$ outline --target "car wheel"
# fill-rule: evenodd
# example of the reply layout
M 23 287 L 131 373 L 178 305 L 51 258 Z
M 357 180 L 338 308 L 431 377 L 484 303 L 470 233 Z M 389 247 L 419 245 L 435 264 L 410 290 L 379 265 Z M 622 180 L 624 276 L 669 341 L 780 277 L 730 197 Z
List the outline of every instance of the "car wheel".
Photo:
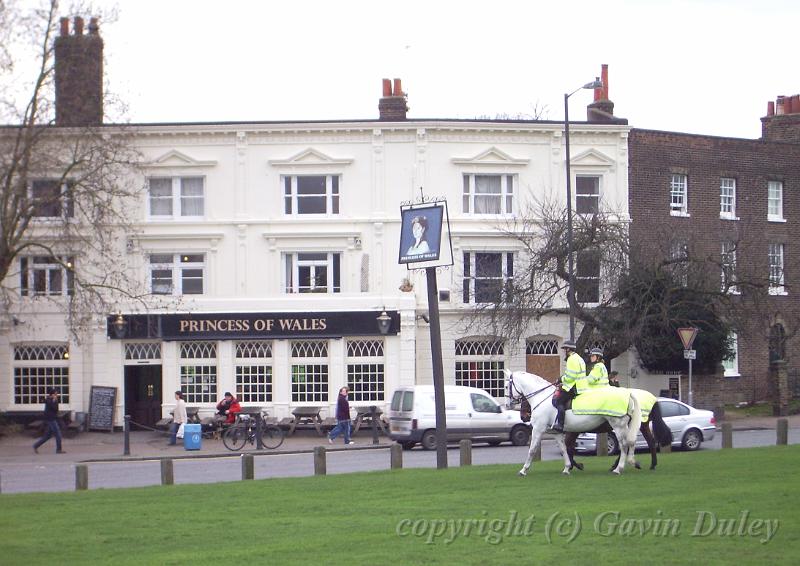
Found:
M 529 444 L 530 438 L 531 433 L 529 427 L 522 425 L 517 425 L 512 429 L 510 437 L 511 441 L 514 446 L 523 446 Z
M 405 442 L 401 443 L 403 449 L 406 450 L 411 450 L 416 444 L 415 442 L 407 441 L 409 442 Z
M 607 453 L 610 455 L 616 455 L 619 451 L 619 442 L 614 434 L 608 434 L 607 439 Z
M 434 430 L 427 430 L 423 435 L 421 440 L 421 444 L 424 449 L 428 450 L 432 450 L 436 449 L 436 434 Z
M 690 451 L 694 451 L 699 449 L 702 442 L 702 435 L 699 430 L 695 429 L 690 429 L 684 434 L 681 447 L 685 450 Z

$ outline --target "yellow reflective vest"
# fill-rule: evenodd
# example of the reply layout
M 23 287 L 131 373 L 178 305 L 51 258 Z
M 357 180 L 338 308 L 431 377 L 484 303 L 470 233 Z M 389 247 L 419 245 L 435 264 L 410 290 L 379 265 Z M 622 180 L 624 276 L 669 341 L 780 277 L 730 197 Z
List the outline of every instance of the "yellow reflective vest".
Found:
M 588 387 L 590 389 L 607 386 L 609 385 L 608 372 L 605 364 L 601 362 L 598 362 L 594 364 L 587 377 Z
M 565 391 L 569 391 L 574 386 L 578 394 L 588 389 L 588 384 L 586 380 L 586 367 L 585 362 L 581 356 L 574 351 L 567 357 L 565 372 L 561 377 L 562 387 Z

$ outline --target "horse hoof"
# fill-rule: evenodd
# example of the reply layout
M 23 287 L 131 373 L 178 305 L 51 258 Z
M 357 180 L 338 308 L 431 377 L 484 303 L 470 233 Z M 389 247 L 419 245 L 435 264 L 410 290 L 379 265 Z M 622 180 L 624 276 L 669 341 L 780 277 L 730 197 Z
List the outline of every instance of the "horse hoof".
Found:
M 641 469 L 641 467 L 639 463 L 637 461 L 635 464 L 635 468 L 637 469 Z
M 564 468 L 566 469 L 562 470 L 562 475 L 569 476 L 570 474 L 570 473 L 569 469 Z
M 616 475 L 621 475 L 621 471 L 617 469 L 614 469 L 610 472 Z
M 583 471 L 584 469 L 584 465 L 581 463 L 576 463 L 576 465 L 577 469 Z
M 656 469 L 656 466 L 654 465 L 650 467 L 650 470 L 653 471 Z
M 527 475 L 527 473 L 523 471 L 519 471 L 518 474 L 521 477 L 526 477 Z

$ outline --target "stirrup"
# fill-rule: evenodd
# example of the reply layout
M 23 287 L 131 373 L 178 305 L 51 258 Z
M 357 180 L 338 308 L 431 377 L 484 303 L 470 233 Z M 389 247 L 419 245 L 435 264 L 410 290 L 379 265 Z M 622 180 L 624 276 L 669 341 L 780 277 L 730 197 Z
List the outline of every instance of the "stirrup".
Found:
M 558 422 L 556 422 L 551 426 L 551 430 L 558 432 L 564 432 L 564 425 Z

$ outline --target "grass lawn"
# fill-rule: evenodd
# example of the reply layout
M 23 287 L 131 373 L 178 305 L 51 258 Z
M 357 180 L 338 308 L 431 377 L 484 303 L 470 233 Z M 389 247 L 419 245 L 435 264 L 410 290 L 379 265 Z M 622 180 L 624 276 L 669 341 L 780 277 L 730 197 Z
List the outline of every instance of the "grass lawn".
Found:
M 576 564 L 797 564 L 800 551 L 800 484 L 796 477 L 800 445 L 787 446 L 661 455 L 657 472 L 629 470 L 620 478 L 607 473 L 611 458 L 582 458 L 587 469 L 567 477 L 560 476 L 561 462 L 536 463 L 527 479 L 516 476 L 519 464 L 442 469 L 413 469 L 318 477 L 48 494 L 0 494 L 0 564 L 213 564 L 217 565 L 288 564 Z

